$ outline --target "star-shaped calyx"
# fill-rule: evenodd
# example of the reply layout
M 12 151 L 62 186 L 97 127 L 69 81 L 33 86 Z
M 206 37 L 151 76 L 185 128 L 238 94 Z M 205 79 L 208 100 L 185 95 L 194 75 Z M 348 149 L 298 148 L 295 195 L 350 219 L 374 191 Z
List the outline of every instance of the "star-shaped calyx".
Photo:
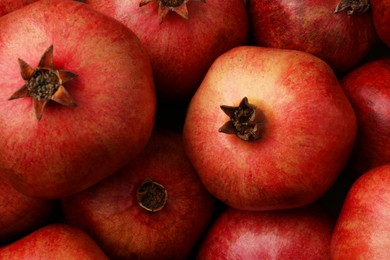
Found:
M 51 45 L 44 53 L 40 60 L 37 68 L 33 68 L 27 63 L 21 59 L 18 59 L 19 63 L 21 76 L 25 80 L 25 84 L 10 97 L 9 100 L 25 97 L 32 97 L 36 117 L 39 121 L 42 117 L 44 109 L 49 100 L 52 100 L 60 104 L 67 106 L 76 106 L 76 103 L 64 87 L 62 84 L 76 77 L 77 75 L 71 72 L 64 70 L 58 70 L 54 68 L 53 59 L 53 45 Z
M 141 7 L 151 2 L 155 2 L 159 5 L 158 14 L 158 22 L 161 24 L 166 16 L 169 12 L 169 11 L 173 11 L 185 19 L 188 19 L 188 14 L 187 3 L 191 0 L 141 0 L 140 4 L 138 5 Z M 191 1 L 205 2 L 205 0 L 193 0 Z
M 340 13 L 338 12 L 346 11 L 348 15 L 351 15 L 356 14 L 360 15 L 366 12 L 369 8 L 370 7 L 369 2 L 368 0 L 341 0 L 340 2 L 335 9 L 334 13 Z
M 254 141 L 260 138 L 264 130 L 265 122 L 265 118 L 263 113 L 253 105 L 249 103 L 247 97 L 244 97 L 238 106 L 231 106 L 221 105 L 220 107 L 226 115 L 230 116 L 230 120 L 225 123 L 220 129 L 219 127 L 219 132 L 227 134 L 234 134 L 241 139 L 247 141 Z

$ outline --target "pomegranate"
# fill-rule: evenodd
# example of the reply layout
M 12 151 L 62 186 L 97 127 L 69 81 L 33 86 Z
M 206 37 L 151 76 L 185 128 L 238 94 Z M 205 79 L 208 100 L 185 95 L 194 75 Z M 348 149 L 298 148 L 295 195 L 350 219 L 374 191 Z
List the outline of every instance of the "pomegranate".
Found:
M 214 210 L 215 199 L 206 190 L 185 154 L 180 134 L 158 130 L 152 136 L 148 145 L 137 159 L 118 172 L 90 188 L 74 195 L 62 199 L 63 210 L 68 223 L 84 229 L 93 237 L 111 258 L 116 259 L 185 259 L 198 241 L 210 223 Z
M 362 65 L 350 72 L 341 79 L 341 84 L 355 111 L 357 119 L 358 128 L 356 140 L 352 154 L 348 166 L 351 170 L 352 175 L 356 177 L 377 166 L 390 163 L 390 90 L 389 86 L 390 78 L 390 58 L 382 58 L 366 63 Z
M 330 246 L 332 234 L 334 227 L 334 219 L 325 209 L 316 205 L 311 206 L 285 210 L 257 212 L 249 211 L 245 211 L 229 208 L 220 214 L 209 230 L 199 249 L 198 259 L 330 259 Z
M 336 224 L 332 237 L 331 244 L 331 255 L 332 259 L 390 259 L 390 207 L 389 203 L 390 197 L 390 164 L 386 164 L 372 169 L 360 176 L 356 182 L 354 183 L 349 191 Z
M 354 143 L 356 131 L 356 120 L 354 112 L 335 75 L 327 64 L 313 55 L 299 51 L 251 46 L 242 46 L 233 49 L 219 57 L 211 67 L 201 85 L 190 102 L 183 131 L 185 150 L 207 189 L 223 202 L 232 207 L 244 210 L 266 210 L 291 208 L 308 204 L 322 196 L 333 184 L 345 165 Z
M 246 11 L 242 0 L 209 0 L 205 1 L 181 0 L 142 0 L 124 1 L 102 0 L 86 0 L 85 2 L 94 8 L 120 21 L 132 30 L 138 36 L 150 55 L 153 68 L 157 98 L 162 103 L 178 103 L 189 100 L 199 85 L 212 62 L 221 54 L 234 47 L 246 44 L 248 35 L 248 20 Z
M 46 198 L 58 198 L 83 190 L 115 172 L 139 154 L 146 144 L 153 129 L 156 104 L 151 65 L 147 54 L 137 37 L 125 26 L 111 18 L 99 13 L 83 3 L 63 0 L 43 0 L 31 4 L 0 18 L 0 70 L 3 75 L 0 79 L 0 101 L 1 111 L 0 170 L 5 180 L 18 190 L 28 196 Z
M 61 224 L 51 224 L 41 228 L 10 244 L 0 248 L 0 259 L 70 259 L 103 260 L 107 260 L 109 259 L 93 240 L 83 231 L 73 226 Z
M 355 66 L 364 58 L 377 42 L 377 37 L 370 13 L 368 11 L 368 5 L 367 0 L 350 1 L 330 0 L 326 1 L 320 0 L 292 0 L 288 1 L 276 0 L 261 1 L 253 0 L 248 0 L 248 11 L 250 19 L 251 31 L 254 43 L 261 46 L 292 49 L 308 52 L 319 57 L 328 63 L 339 74 L 343 73 Z
M 372 14 L 373 19 L 375 28 L 381 40 L 390 48 L 390 25 L 389 21 L 390 13 L 390 2 L 385 0 L 371 0 Z

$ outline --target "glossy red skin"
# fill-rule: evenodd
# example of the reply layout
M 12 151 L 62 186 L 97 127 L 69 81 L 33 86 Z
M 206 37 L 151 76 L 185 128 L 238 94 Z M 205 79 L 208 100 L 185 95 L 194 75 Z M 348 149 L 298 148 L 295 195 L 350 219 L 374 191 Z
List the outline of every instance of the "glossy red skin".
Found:
M 207 70 L 215 58 L 231 48 L 246 44 L 248 35 L 248 20 L 246 11 L 242 0 L 207 0 L 206 3 L 189 1 L 187 5 L 189 16 L 188 21 L 173 12 L 169 12 L 162 24 L 158 24 L 158 5 L 153 2 L 139 8 L 140 0 L 124 1 L 102 0 L 87 0 L 85 2 L 100 11 L 117 19 L 134 31 L 150 54 L 153 68 L 158 99 L 165 103 L 179 102 L 190 98 L 200 84 Z
M 67 198 L 63 198 L 63 208 L 65 216 L 69 223 L 81 227 L 94 237 L 112 259 L 185 259 L 209 224 L 214 210 L 215 199 L 207 192 L 186 156 L 183 149 L 180 135 L 167 132 L 156 132 L 152 136 L 149 144 L 133 164 L 129 165 L 119 172 L 91 188 Z M 163 209 L 154 213 L 149 212 L 139 206 L 136 199 L 136 192 L 139 186 L 146 178 L 152 179 L 165 187 L 168 194 L 168 199 Z
M 232 207 L 247 210 L 265 210 L 291 208 L 308 204 L 317 199 L 332 186 L 350 154 L 355 137 L 356 123 L 354 112 L 333 72 L 327 64 L 312 55 L 296 51 L 257 47 L 243 46 L 234 49 L 219 57 L 211 67 L 202 84 L 192 99 L 187 112 L 183 133 L 186 151 L 207 189 L 215 196 Z M 255 142 L 246 142 L 233 135 L 220 134 L 218 130 L 229 118 L 220 110 L 220 105 L 237 106 L 244 96 L 254 105 L 264 113 L 266 124 L 263 136 Z
M 46 223 L 56 208 L 56 203 L 51 200 L 45 200 L 28 197 L 17 191 L 11 186 L 4 181 L 0 179 L 0 242 L 8 242 L 32 231 Z
M 377 166 L 385 164 L 390 162 L 390 90 L 389 86 L 390 82 L 390 57 L 369 62 L 357 68 L 342 78 L 341 84 L 355 111 L 357 119 L 358 128 L 356 141 L 349 165 L 354 176 L 358 177 L 367 171 Z
M 370 3 L 372 11 L 372 15 L 375 27 L 375 28 L 380 39 L 390 48 L 390 25 L 389 21 L 390 13 L 390 2 L 386 0 L 371 0 Z
M 94 240 L 83 231 L 70 225 L 58 224 L 50 224 L 39 229 L 15 242 L 1 248 L 0 249 L 0 258 L 3 259 L 80 259 L 103 260 L 109 259 L 98 246 Z
M 13 11 L 21 8 L 28 4 L 38 1 L 36 0 L 0 0 L 0 16 L 2 16 Z
M 155 98 L 151 67 L 147 54 L 134 34 L 118 22 L 97 12 L 86 5 L 78 2 L 54 0 L 56 1 L 39 1 L 0 18 L 0 69 L 3 75 L 0 79 L 0 108 L 1 134 L 0 147 L 0 171 L 6 180 L 22 193 L 31 196 L 46 198 L 57 198 L 77 192 L 86 188 L 113 173 L 137 155 L 146 145 L 154 124 Z M 54 66 L 78 74 L 74 80 L 65 83 L 65 87 L 79 105 L 75 108 L 62 106 L 49 101 L 42 118 L 38 123 L 34 113 L 31 98 L 24 98 L 8 101 L 9 97 L 25 83 L 19 72 L 18 58 L 21 58 L 32 66 L 36 67 L 43 53 L 52 43 L 54 47 Z
M 388 164 L 374 168 L 360 177 L 353 185 L 349 191 L 340 214 L 332 237 L 331 248 L 331 253 L 332 259 L 390 259 L 390 207 L 389 203 L 390 199 L 390 165 Z
M 245 211 L 229 208 L 219 216 L 210 228 L 199 250 L 198 259 L 312 259 L 329 259 L 330 255 L 330 243 L 334 226 L 334 220 L 328 212 L 321 208 L 312 206 L 278 211 L 267 211 L 261 212 Z
M 334 11 L 340 0 L 272 0 L 262 1 L 250 0 L 248 3 L 248 11 L 250 19 L 251 31 L 255 44 L 262 46 L 291 49 L 308 52 L 317 56 L 326 61 L 336 72 L 341 73 L 345 72 L 359 63 L 362 59 L 374 45 L 377 41 L 377 37 L 370 12 L 360 15 L 347 16 L 346 12 L 335 14 Z

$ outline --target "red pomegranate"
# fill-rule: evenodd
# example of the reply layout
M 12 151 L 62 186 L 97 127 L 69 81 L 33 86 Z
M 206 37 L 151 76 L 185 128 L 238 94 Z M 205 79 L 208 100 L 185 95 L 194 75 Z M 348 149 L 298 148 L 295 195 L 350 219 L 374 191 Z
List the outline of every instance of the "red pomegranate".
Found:
M 189 104 L 183 131 L 184 142 L 187 154 L 201 178 L 205 186 L 211 193 L 229 206 L 244 210 L 265 210 L 291 208 L 311 203 L 323 195 L 333 184 L 345 165 L 354 143 L 356 131 L 356 118 L 352 108 L 331 68 L 324 62 L 315 56 L 299 51 L 251 46 L 241 46 L 228 51 L 215 61 Z
M 68 222 L 85 230 L 92 236 L 112 259 L 186 259 L 210 223 L 214 210 L 215 199 L 206 190 L 185 154 L 180 134 L 158 130 L 152 136 L 149 143 L 137 159 L 118 172 L 102 181 L 96 185 L 84 191 L 62 199 L 63 211 Z
M 127 27 L 80 2 L 63 0 L 43 0 L 29 5 L 0 18 L 0 70 L 3 75 L 0 79 L 0 119 L 1 123 L 0 130 L 0 171 L 7 182 L 26 195 L 45 198 L 57 198 L 77 192 L 92 185 L 116 171 L 137 155 L 145 146 L 153 129 L 156 104 L 151 65 L 147 54 L 136 36 Z
M 371 0 L 370 2 L 372 9 L 372 15 L 376 31 L 377 31 L 378 35 L 383 42 L 390 48 L 390 24 L 389 20 L 390 14 L 390 1 L 384 0 Z
M 357 135 L 353 151 L 348 166 L 351 170 L 351 174 L 356 177 L 361 175 L 371 169 L 384 164 L 390 163 L 390 90 L 389 86 L 390 78 L 390 58 L 382 58 L 366 63 L 362 65 L 345 75 L 340 82 L 355 111 L 358 125 L 357 130 Z
M 178 102 L 190 98 L 200 84 L 211 63 L 220 55 L 233 47 L 243 45 L 247 42 L 248 30 L 248 19 L 243 0 L 209 0 L 205 1 L 181 0 L 140 0 L 124 1 L 102 0 L 86 0 L 85 2 L 94 8 L 117 19 L 135 32 L 150 55 L 154 73 L 157 96 L 160 101 L 166 103 Z
M 292 49 L 308 52 L 319 57 L 328 63 L 336 72 L 341 73 L 345 72 L 359 63 L 373 47 L 377 41 L 377 37 L 370 12 L 367 12 L 368 6 L 367 0 L 353 1 L 327 0 L 292 0 L 288 1 L 276 0 L 261 1 L 255 0 L 248 0 L 248 11 L 250 19 L 251 32 L 255 44 L 261 46 Z

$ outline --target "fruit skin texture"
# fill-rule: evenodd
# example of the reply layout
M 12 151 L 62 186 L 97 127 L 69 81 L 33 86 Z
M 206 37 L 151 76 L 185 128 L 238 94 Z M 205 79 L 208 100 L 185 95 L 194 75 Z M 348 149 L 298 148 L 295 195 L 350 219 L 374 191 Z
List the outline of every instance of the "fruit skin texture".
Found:
M 38 0 L 0 0 L 0 16 L 2 16 L 13 11 L 18 9 L 24 7 L 24 6 L 37 1 Z
M 350 72 L 341 79 L 341 85 L 354 108 L 357 120 L 357 135 L 353 151 L 348 166 L 351 170 L 353 176 L 357 177 L 369 170 L 377 166 L 390 163 L 390 94 L 390 57 L 369 62 L 361 66 Z
M 109 259 L 93 240 L 83 231 L 70 225 L 60 224 L 51 224 L 37 230 L 15 242 L 1 248 L 0 249 L 0 258 L 3 259 L 82 259 L 101 260 Z
M 84 2 L 98 10 L 115 18 L 130 28 L 138 36 L 150 55 L 155 79 L 157 98 L 164 103 L 176 103 L 190 98 L 198 87 L 212 62 L 221 54 L 234 47 L 246 44 L 248 36 L 248 17 L 242 0 L 207 0 L 206 3 L 189 1 L 187 5 L 189 16 L 187 21 L 174 12 L 170 12 L 162 23 L 158 23 L 158 6 L 155 2 L 139 7 L 141 0 L 125 1 L 101 0 L 88 0 Z
M 0 177 L 0 243 L 10 241 L 39 227 L 46 223 L 51 216 L 55 209 L 56 203 L 51 200 L 44 200 L 28 197 L 17 191 L 3 180 Z
M 218 217 L 209 230 L 199 249 L 198 259 L 312 259 L 329 259 L 330 255 L 330 243 L 335 222 L 332 216 L 322 208 L 317 205 L 308 207 L 276 211 L 267 211 L 261 212 L 245 211 L 229 208 Z
M 72 194 L 86 188 L 113 173 L 137 155 L 145 146 L 153 128 L 156 103 L 151 67 L 147 54 L 136 37 L 130 30 L 113 19 L 97 12 L 83 3 L 68 1 L 56 0 L 52 1 L 39 1 L 0 18 L 0 55 L 1 59 L 0 68 L 3 75 L 0 79 L 0 101 L 1 111 L 0 170 L 7 182 L 26 195 L 45 198 L 56 198 Z M 77 74 L 77 78 L 65 83 L 65 87 L 78 104 L 76 108 L 60 106 L 50 102 L 46 107 L 42 120 L 38 122 L 35 117 L 31 97 L 8 101 L 9 97 L 25 83 L 19 72 L 18 58 L 21 58 L 33 66 L 37 66 L 42 54 L 52 43 L 54 47 L 54 66 Z
M 201 85 L 189 104 L 183 131 L 184 141 L 186 152 L 206 187 L 212 194 L 231 207 L 247 210 L 267 210 L 289 208 L 305 205 L 317 199 L 329 189 L 344 166 L 352 148 L 356 132 L 356 121 L 353 109 L 344 94 L 336 77 L 328 65 L 312 55 L 297 51 L 248 46 L 242 46 L 231 50 L 218 58 L 211 67 Z M 217 131 L 229 118 L 220 110 L 220 105 L 237 106 L 243 97 L 263 112 L 266 120 L 263 136 L 254 142 L 246 142 L 233 135 L 226 135 Z
M 63 211 L 68 222 L 84 229 L 93 237 L 111 258 L 118 259 L 185 259 L 209 224 L 214 211 L 215 199 L 207 192 L 186 156 L 182 146 L 181 136 L 175 133 L 165 132 L 154 132 L 148 145 L 136 161 L 93 187 L 74 195 L 62 199 Z M 138 205 L 136 198 L 136 192 L 139 186 L 146 178 L 152 179 L 165 187 L 168 194 L 168 199 L 162 210 L 152 213 L 145 210 Z
M 377 37 L 370 12 L 360 15 L 348 16 L 345 11 L 335 14 L 334 11 L 340 0 L 330 0 L 326 1 L 318 0 L 295 0 L 291 1 L 277 0 L 270 0 L 264 1 L 248 0 L 248 9 L 251 31 L 255 44 L 262 46 L 291 49 L 308 52 L 317 56 L 324 60 L 338 73 L 343 73 L 355 66 L 368 52 L 373 47 L 377 41 Z
M 372 11 L 373 23 L 374 21 L 375 28 L 380 39 L 390 48 L 390 25 L 389 21 L 390 13 L 390 2 L 385 0 L 371 0 L 370 3 Z
M 362 175 L 352 186 L 348 193 L 336 224 L 331 243 L 331 253 L 332 259 L 390 259 L 390 207 L 389 203 L 390 199 L 390 164 L 386 164 L 375 168 Z

